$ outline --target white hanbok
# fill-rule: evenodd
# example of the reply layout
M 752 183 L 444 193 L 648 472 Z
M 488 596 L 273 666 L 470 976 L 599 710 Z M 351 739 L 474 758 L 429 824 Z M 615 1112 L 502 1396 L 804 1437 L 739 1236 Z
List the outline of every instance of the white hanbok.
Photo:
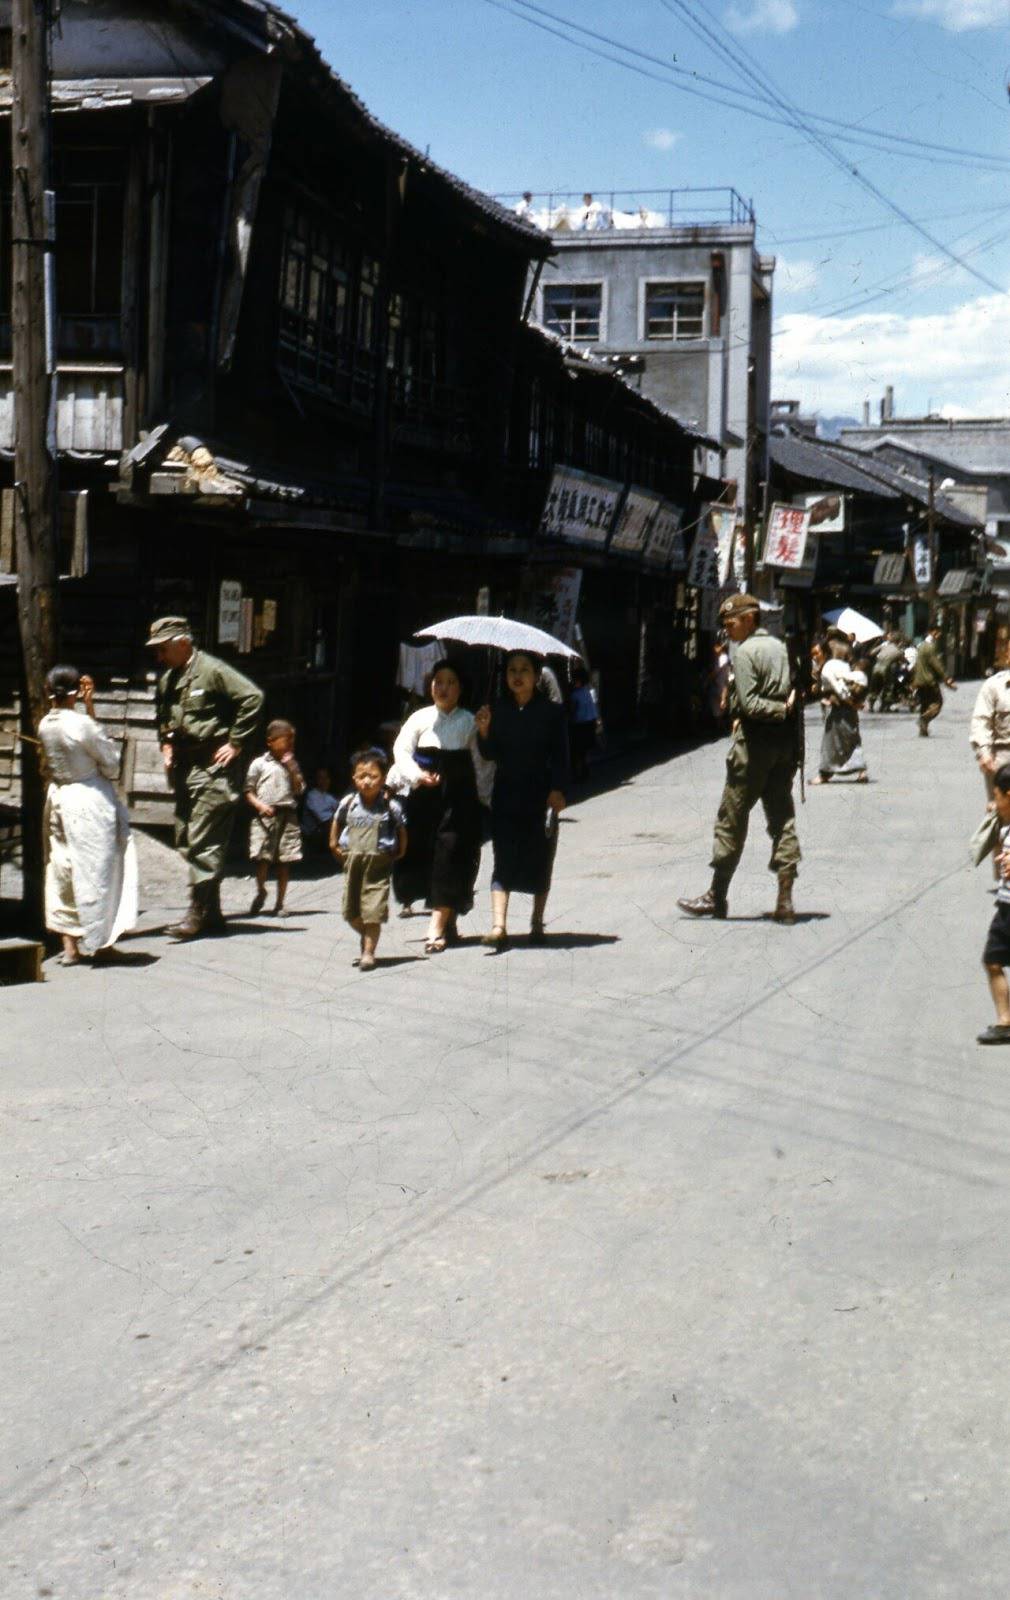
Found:
M 111 783 L 119 768 L 119 754 L 115 741 L 88 715 L 65 708 L 52 710 L 40 721 L 39 734 L 52 776 L 46 803 L 45 831 L 47 851 L 45 890 L 46 926 L 52 930 L 79 940 L 86 954 L 107 947 L 137 922 L 137 865 L 127 811 Z

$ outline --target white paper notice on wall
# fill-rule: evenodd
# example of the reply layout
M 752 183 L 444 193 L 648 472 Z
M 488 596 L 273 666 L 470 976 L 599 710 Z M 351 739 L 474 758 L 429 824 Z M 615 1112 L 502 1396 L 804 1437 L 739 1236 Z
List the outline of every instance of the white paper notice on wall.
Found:
M 241 617 L 242 589 L 241 582 L 236 580 L 222 580 L 220 585 L 217 636 L 218 644 L 228 644 L 237 645 L 239 641 Z
M 914 538 L 912 549 L 915 579 L 918 586 L 927 587 L 931 584 L 932 568 L 928 535 L 920 534 Z

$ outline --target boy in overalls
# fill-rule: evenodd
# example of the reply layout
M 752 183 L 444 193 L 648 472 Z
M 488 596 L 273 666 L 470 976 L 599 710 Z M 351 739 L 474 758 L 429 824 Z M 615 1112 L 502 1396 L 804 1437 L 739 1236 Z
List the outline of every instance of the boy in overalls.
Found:
M 354 753 L 350 763 L 353 788 L 340 802 L 331 824 L 330 849 L 344 869 L 343 917 L 360 934 L 360 955 L 355 962 L 363 972 L 374 969 L 376 948 L 382 925 L 387 919 L 392 864 L 405 853 L 408 838 L 402 806 L 384 787 L 389 764 L 385 751 L 374 748 Z

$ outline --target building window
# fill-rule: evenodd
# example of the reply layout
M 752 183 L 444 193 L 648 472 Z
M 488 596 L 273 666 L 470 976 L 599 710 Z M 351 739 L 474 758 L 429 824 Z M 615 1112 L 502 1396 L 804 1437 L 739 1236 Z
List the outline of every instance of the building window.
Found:
M 590 343 L 598 341 L 601 336 L 602 298 L 602 283 L 545 286 L 543 293 L 543 320 L 546 328 L 572 343 Z
M 374 387 L 375 308 L 379 271 L 378 264 L 371 256 L 358 257 L 329 223 L 296 206 L 288 206 L 284 220 L 279 283 L 280 319 L 279 339 L 281 366 L 289 379 L 362 409 L 369 405 Z
M 645 338 L 652 340 L 680 341 L 704 338 L 705 288 L 704 282 L 679 282 L 675 283 L 648 283 L 645 289 Z
M 120 347 L 120 319 L 122 304 L 123 236 L 126 152 L 115 148 L 74 148 L 58 152 L 55 163 L 56 213 L 56 293 L 60 355 L 101 356 L 117 353 Z

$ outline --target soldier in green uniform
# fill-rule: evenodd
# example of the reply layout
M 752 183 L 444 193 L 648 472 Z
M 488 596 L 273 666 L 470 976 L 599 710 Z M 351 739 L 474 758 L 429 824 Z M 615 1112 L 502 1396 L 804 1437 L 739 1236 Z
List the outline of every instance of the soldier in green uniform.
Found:
M 189 866 L 190 906 L 184 918 L 168 930 L 176 940 L 189 940 L 224 926 L 220 903 L 220 883 L 240 792 L 239 756 L 256 728 L 263 701 L 263 692 L 232 666 L 194 647 L 189 621 L 181 617 L 165 617 L 153 622 L 147 643 L 164 669 L 157 686 L 158 731 L 165 768 L 175 793 L 175 845 Z
M 748 594 L 735 594 L 724 602 L 720 614 L 734 651 L 730 708 L 734 722 L 725 785 L 714 831 L 711 888 L 698 898 L 677 900 L 679 907 L 690 915 L 726 918 L 728 911 L 728 888 L 746 843 L 750 812 L 759 799 L 762 803 L 772 844 L 770 868 L 778 876 L 778 896 L 773 919 L 791 925 L 795 920 L 792 891 L 801 855 L 796 829 L 792 787 L 798 764 L 797 695 L 792 685 L 787 647 L 761 627 L 759 600 Z
M 939 641 L 942 636 L 942 627 L 935 622 L 928 631 L 922 643 L 918 648 L 912 681 L 919 707 L 919 737 L 929 737 L 929 724 L 940 712 L 943 702 L 941 685 L 945 684 L 952 690 L 958 687 L 948 675 L 944 661 L 938 650 Z

